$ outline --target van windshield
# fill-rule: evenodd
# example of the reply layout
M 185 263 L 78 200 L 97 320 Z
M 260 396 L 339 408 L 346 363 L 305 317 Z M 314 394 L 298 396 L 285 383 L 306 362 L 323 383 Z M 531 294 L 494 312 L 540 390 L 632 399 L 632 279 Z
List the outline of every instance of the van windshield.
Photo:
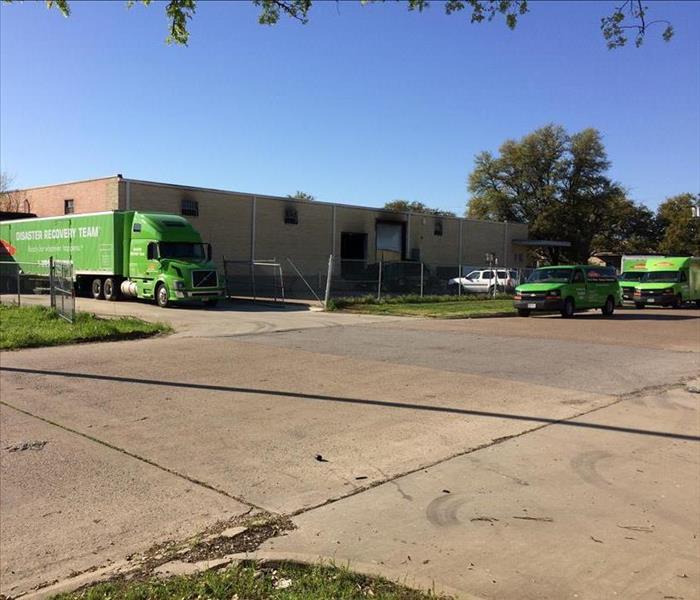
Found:
M 654 272 L 648 272 L 644 274 L 643 282 L 678 282 L 679 272 L 677 271 L 656 271 Z
M 620 277 L 620 281 L 641 281 L 645 273 L 643 272 L 624 272 Z
M 527 281 L 529 283 L 545 282 L 560 283 L 568 283 L 572 272 L 574 272 L 570 269 L 552 268 L 545 268 L 541 269 L 538 269 L 532 272 Z
M 204 245 L 200 243 L 178 242 L 159 242 L 160 258 L 188 260 L 195 260 L 199 261 L 204 260 L 206 254 Z

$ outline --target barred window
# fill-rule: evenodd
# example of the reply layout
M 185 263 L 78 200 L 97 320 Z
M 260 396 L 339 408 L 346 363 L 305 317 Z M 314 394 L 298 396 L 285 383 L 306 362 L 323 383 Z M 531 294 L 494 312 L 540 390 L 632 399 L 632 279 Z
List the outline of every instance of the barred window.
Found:
M 181 202 L 181 214 L 184 216 L 199 216 L 199 210 L 198 201 L 188 198 L 183 198 Z
M 298 213 L 297 209 L 293 206 L 286 206 L 284 214 L 284 223 L 289 224 L 298 225 Z
M 443 234 L 443 222 L 441 221 L 435 221 L 434 226 L 434 235 L 437 236 L 442 236 Z
M 72 199 L 67 199 L 65 200 L 64 201 L 64 214 L 73 214 L 74 212 L 74 200 Z

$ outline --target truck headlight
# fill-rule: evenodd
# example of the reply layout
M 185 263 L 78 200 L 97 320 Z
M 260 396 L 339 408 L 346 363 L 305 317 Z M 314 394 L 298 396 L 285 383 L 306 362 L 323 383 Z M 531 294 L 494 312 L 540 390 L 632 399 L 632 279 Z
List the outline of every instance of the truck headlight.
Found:
M 185 287 L 184 282 L 180 280 L 176 280 L 174 283 L 174 286 L 176 290 L 183 290 Z

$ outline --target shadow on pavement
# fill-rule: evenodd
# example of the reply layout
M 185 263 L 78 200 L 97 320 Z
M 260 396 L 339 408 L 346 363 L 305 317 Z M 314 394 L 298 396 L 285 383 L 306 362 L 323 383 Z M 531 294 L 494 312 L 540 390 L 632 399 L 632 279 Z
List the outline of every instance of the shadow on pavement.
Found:
M 354 398 L 263 389 L 181 382 L 169 382 L 156 380 L 94 374 L 54 371 L 16 367 L 0 367 L 1 371 L 81 379 L 140 384 L 152 386 L 175 387 L 201 390 L 284 397 L 306 400 L 322 401 L 369 406 L 384 407 L 461 415 L 522 421 L 545 424 L 555 424 L 573 427 L 585 428 L 700 442 L 700 436 L 653 430 L 649 430 L 616 426 L 597 423 L 565 420 L 534 416 L 457 408 Z M 5 402 L 0 402 L 2 404 L 11 405 Z

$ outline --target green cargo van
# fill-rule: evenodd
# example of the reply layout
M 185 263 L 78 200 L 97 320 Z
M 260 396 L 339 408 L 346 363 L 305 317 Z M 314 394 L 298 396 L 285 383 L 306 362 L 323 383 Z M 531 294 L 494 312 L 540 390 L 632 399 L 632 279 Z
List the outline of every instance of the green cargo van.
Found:
M 700 306 L 700 258 L 694 257 L 661 257 L 647 261 L 646 272 L 640 282 L 635 289 L 633 298 L 636 308 L 642 308 L 647 305 L 680 307 L 683 303 L 693 301 Z
M 525 283 L 518 286 L 514 298 L 514 305 L 521 317 L 528 317 L 533 311 L 546 312 L 559 311 L 563 317 L 572 317 L 575 312 L 590 309 L 601 309 L 604 315 L 612 315 L 616 306 L 621 303 L 621 292 L 615 269 L 611 267 L 602 267 L 586 265 L 560 265 L 539 268 L 534 271 Z

